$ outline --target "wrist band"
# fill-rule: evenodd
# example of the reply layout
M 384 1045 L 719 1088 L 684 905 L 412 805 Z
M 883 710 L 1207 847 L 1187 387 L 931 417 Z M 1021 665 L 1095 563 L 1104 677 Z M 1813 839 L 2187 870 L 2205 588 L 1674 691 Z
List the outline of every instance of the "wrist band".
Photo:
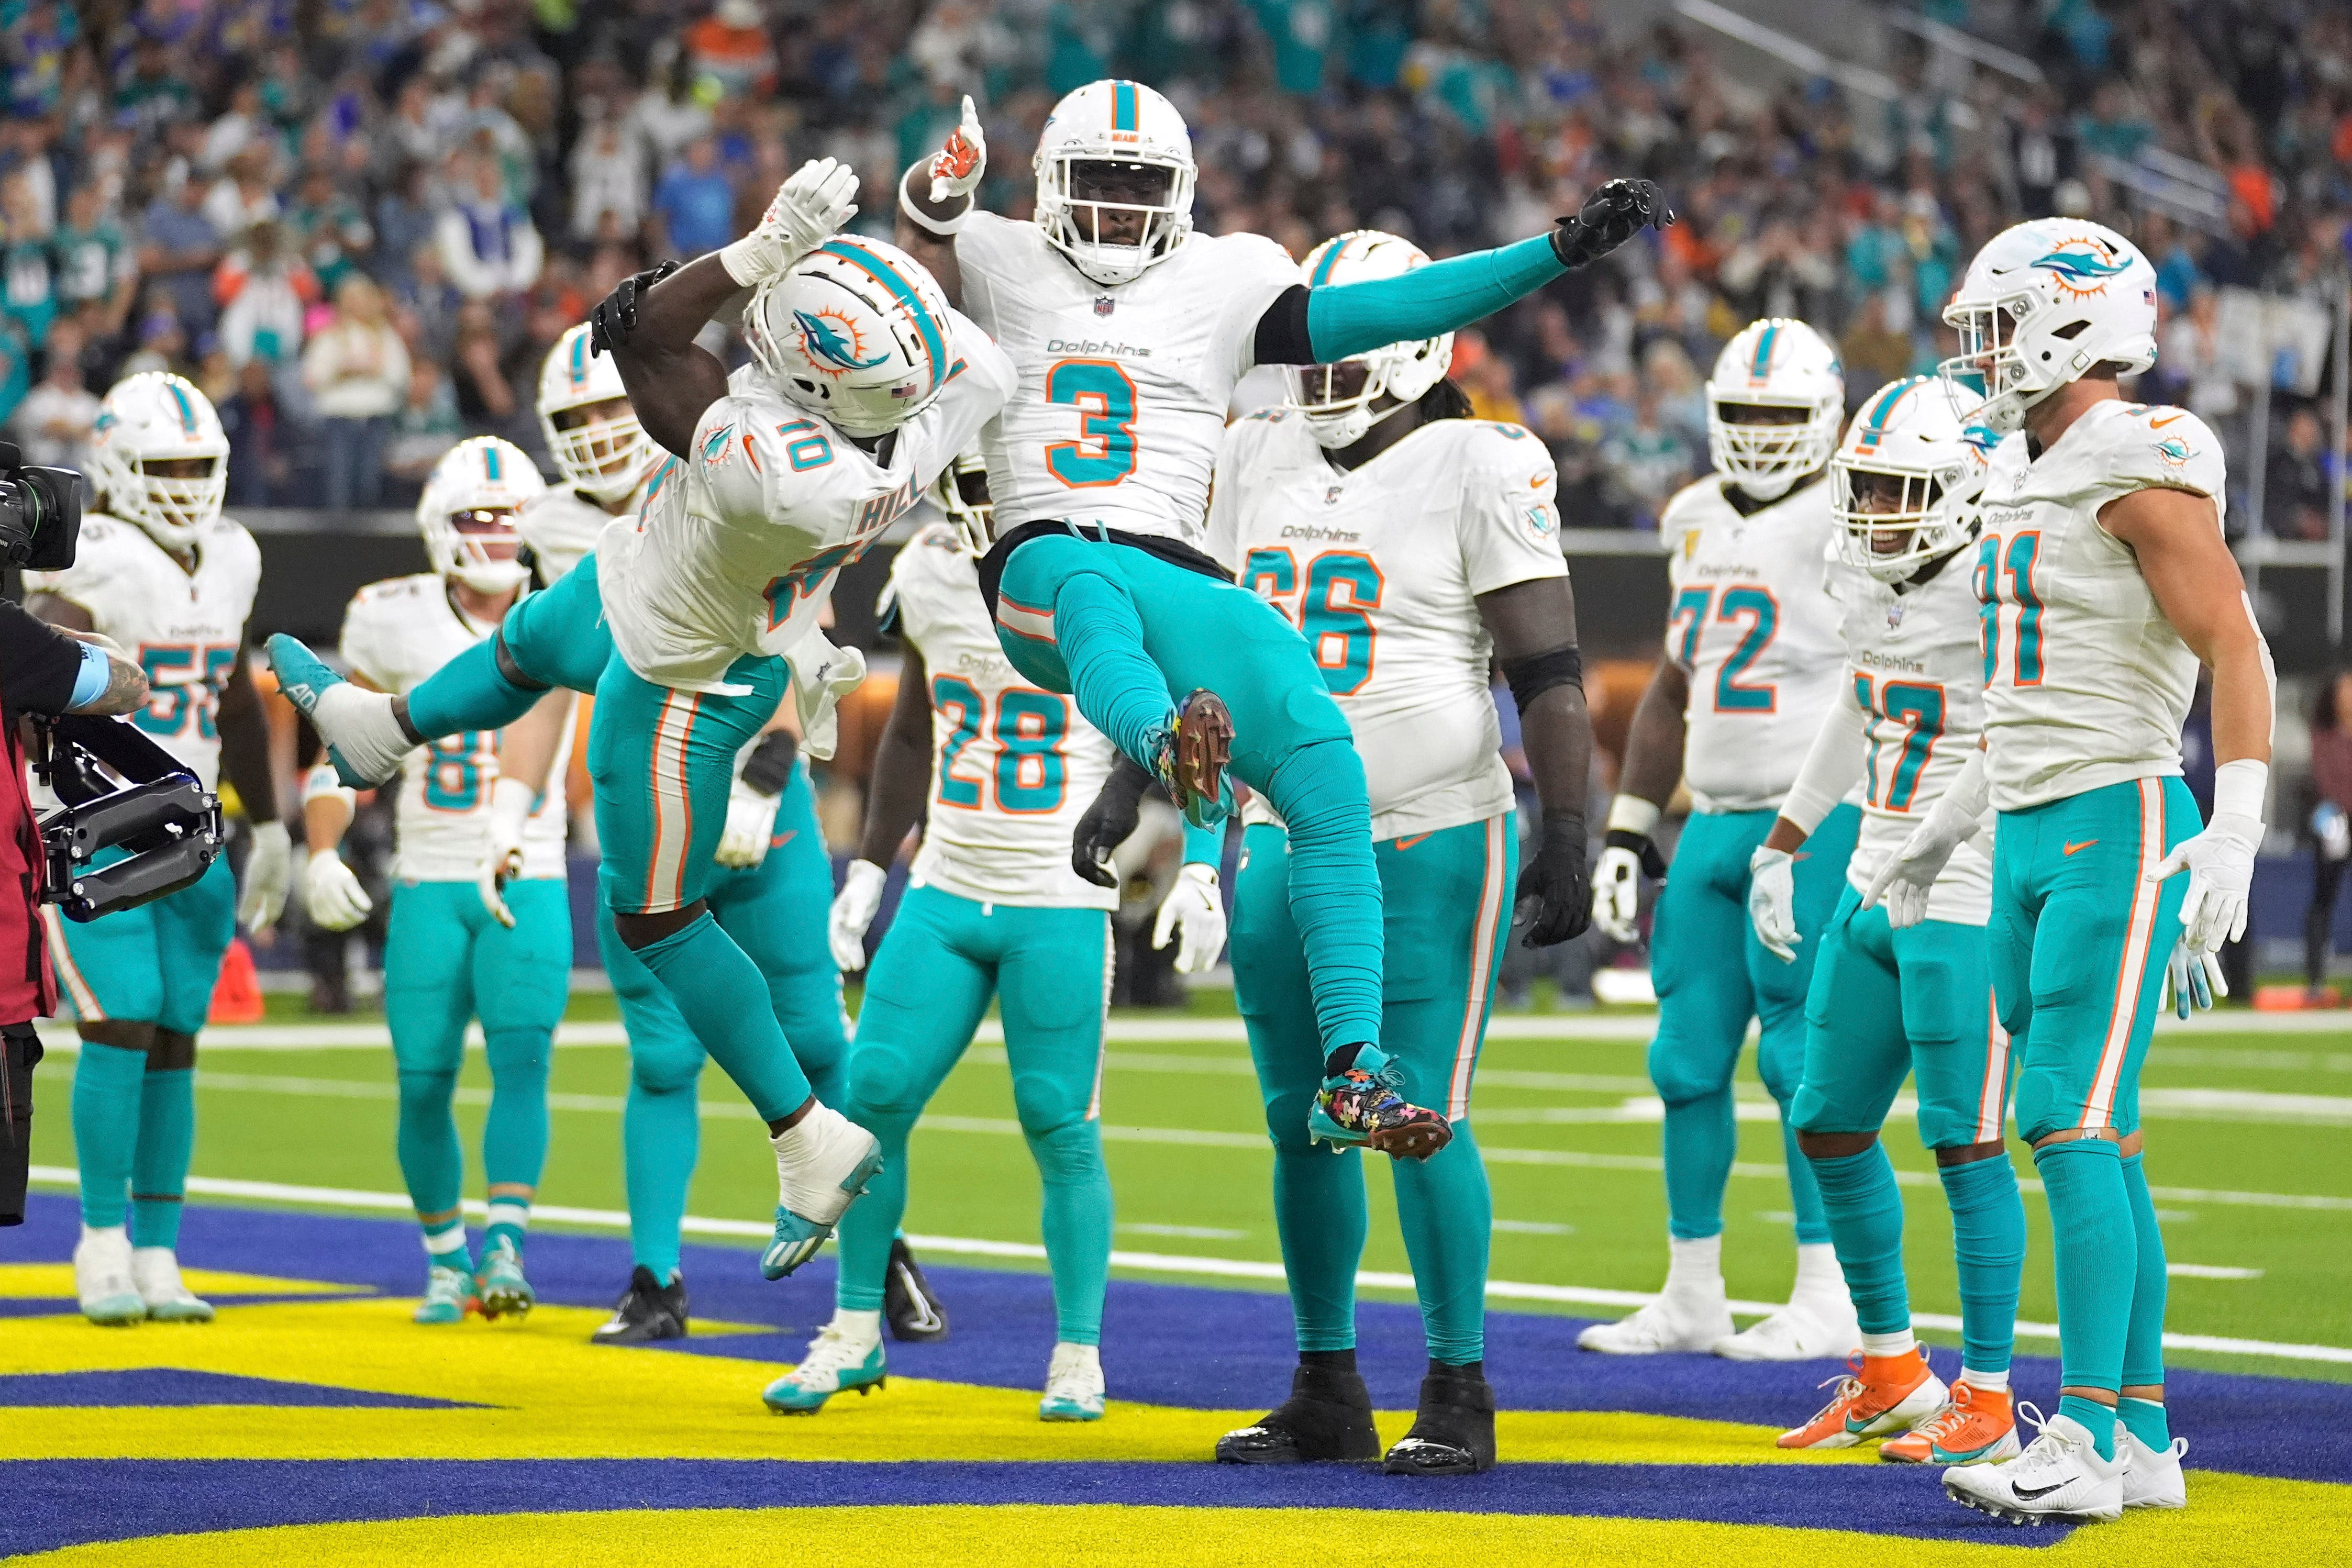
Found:
M 1611 831 L 1625 831 L 1646 837 L 1654 831 L 1662 815 L 1661 807 L 1639 797 L 1620 793 L 1612 801 L 1606 825 Z
M 2214 816 L 2235 815 L 2261 821 L 2264 820 L 2269 768 L 2266 763 L 2253 758 L 2239 758 L 2218 765 L 2214 781 Z
M 976 204 L 976 198 L 967 193 L 963 210 L 948 219 L 936 219 L 924 213 L 915 204 L 907 189 L 906 175 L 902 175 L 898 189 L 898 204 L 900 212 L 918 227 L 937 237 L 952 237 L 961 228 Z M 908 172 L 911 174 L 914 168 L 928 168 L 928 163 L 914 165 Z

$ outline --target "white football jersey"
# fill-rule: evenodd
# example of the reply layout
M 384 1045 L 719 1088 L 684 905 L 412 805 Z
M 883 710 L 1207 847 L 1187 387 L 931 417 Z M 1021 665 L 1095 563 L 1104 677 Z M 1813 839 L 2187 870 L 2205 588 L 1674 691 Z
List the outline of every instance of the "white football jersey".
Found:
M 87 611 L 97 632 L 115 641 L 147 674 L 152 692 L 147 706 L 131 716 L 139 727 L 194 772 L 206 789 L 216 788 L 219 770 L 218 702 L 235 667 L 260 577 L 260 554 L 249 532 L 230 518 L 220 517 L 195 540 L 195 570 L 191 573 L 137 524 L 93 512 L 83 518 L 75 564 L 62 570 L 25 572 L 26 591 L 51 593 Z
M 1725 497 L 1722 479 L 1710 476 L 1685 488 L 1670 501 L 1661 518 L 1661 534 L 1669 547 L 1670 610 L 1664 652 L 1689 676 L 1683 773 L 1696 809 L 1708 813 L 1776 809 L 1791 786 L 1842 680 L 1843 663 L 1837 607 L 1824 591 L 1833 520 L 1829 483 L 1817 480 L 1744 517 Z
M 1209 551 L 1301 629 L 1351 730 L 1367 771 L 1375 841 L 1455 827 L 1512 810 L 1515 800 L 1488 680 L 1492 646 L 1476 608 L 1475 596 L 1530 579 L 1568 575 L 1559 541 L 1554 465 L 1545 446 L 1519 426 L 1456 418 L 1426 423 L 1351 473 L 1333 467 L 1295 412 L 1273 410 L 1254 413 L 1233 425 L 1218 462 L 1209 527 Z
M 1109 287 L 1089 280 L 1045 240 L 1034 224 L 974 211 L 956 239 L 966 310 L 1013 357 L 1020 385 L 983 442 L 997 535 L 1024 522 L 1055 518 L 1198 543 L 1233 389 L 1254 362 L 1255 326 L 1272 301 L 1300 281 L 1297 266 L 1276 243 L 1257 235 L 1194 235 L 1129 283 Z
M 2010 434 L 1995 451 L 1983 497 L 1985 528 L 1975 557 L 1974 589 L 1984 607 L 1982 656 L 1987 688 L 1990 781 L 1993 806 L 2010 811 L 2123 781 L 2181 773 L 2180 737 L 2194 694 L 2199 663 L 2159 609 L 2131 549 L 2103 528 L 2097 514 L 2107 503 L 2138 489 L 2170 486 L 2210 497 L 2221 527 L 2226 475 L 2221 442 L 2200 419 L 2181 409 L 2104 401 L 2084 411 L 2036 461 L 2022 433 Z
M 406 754 L 396 803 L 394 877 L 409 882 L 472 881 L 485 855 L 492 787 L 499 776 L 497 731 L 475 730 L 443 737 Z M 346 665 L 381 690 L 404 695 L 492 632 L 496 622 L 478 622 L 457 610 L 440 576 L 425 572 L 362 587 L 347 608 L 340 649 Z M 562 785 L 573 738 L 568 719 L 542 799 L 525 827 L 523 877 L 530 879 L 564 877 L 568 810 Z
M 618 511 L 610 510 L 569 486 L 550 489 L 525 505 L 514 524 L 539 564 L 541 580 L 549 586 L 569 573 L 587 555 L 594 551 L 603 531 L 618 517 L 634 517 L 644 501 L 646 490 L 642 486 Z
M 950 312 L 953 362 L 945 389 L 929 409 L 890 434 L 886 463 L 772 391 L 759 368 L 747 365 L 730 377 L 730 394 L 711 403 L 698 423 L 690 463 L 668 458 L 649 481 L 646 501 L 635 517 L 615 518 L 599 538 L 600 589 L 615 644 L 634 672 L 652 682 L 688 691 L 720 691 L 728 669 L 739 657 L 792 653 L 814 632 L 835 577 L 905 513 L 996 413 L 1014 381 L 1011 362 L 970 320 Z
M 1984 698 L 1977 604 L 1969 576 L 1970 551 L 1963 549 L 1925 584 L 1895 586 L 1842 564 L 1832 565 L 1829 590 L 1843 612 L 1846 692 L 1837 700 L 1853 702 L 1865 716 L 1861 831 L 1847 870 L 1851 885 L 1864 889 L 1886 858 L 1899 851 L 1932 803 L 1946 791 L 1977 747 L 1983 726 Z M 1962 843 L 1929 892 L 1928 918 L 1980 926 L 1990 918 L 1991 862 L 1970 844 Z
M 900 549 L 877 608 L 885 630 L 893 630 L 922 658 L 930 688 L 933 736 L 932 783 L 923 842 L 910 870 L 910 883 L 983 902 L 1029 906 L 1117 908 L 1120 894 L 1081 879 L 1071 868 L 1072 839 L 1078 820 L 1098 793 L 1115 760 L 1112 743 L 1080 715 L 1071 697 L 1033 687 L 1005 660 L 980 591 L 975 559 L 960 547 L 954 528 L 935 523 Z

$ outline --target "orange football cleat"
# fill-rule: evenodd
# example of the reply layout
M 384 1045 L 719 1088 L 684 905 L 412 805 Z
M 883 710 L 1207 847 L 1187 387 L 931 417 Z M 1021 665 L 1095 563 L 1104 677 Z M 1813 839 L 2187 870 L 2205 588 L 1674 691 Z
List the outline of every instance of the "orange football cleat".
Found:
M 2020 1453 L 2011 1395 L 2008 1391 L 1979 1388 L 1964 1380 L 1951 1385 L 1948 1401 L 1925 1420 L 1880 1447 L 1880 1458 L 1898 1462 L 1952 1466 L 2002 1461 Z
M 1805 1425 L 1783 1434 L 1775 1441 L 1782 1448 L 1831 1448 L 1855 1446 L 1866 1437 L 1906 1430 L 1939 1408 L 1947 1398 L 1947 1387 L 1929 1369 L 1924 1347 L 1916 1354 L 1885 1356 L 1861 1356 L 1850 1361 L 1851 1375 L 1836 1381 L 1836 1391 L 1830 1402 Z

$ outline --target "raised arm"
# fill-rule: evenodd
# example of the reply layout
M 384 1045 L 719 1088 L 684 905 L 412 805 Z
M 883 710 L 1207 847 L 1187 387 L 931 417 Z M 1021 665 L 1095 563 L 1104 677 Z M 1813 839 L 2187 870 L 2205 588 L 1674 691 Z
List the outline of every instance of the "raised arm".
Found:
M 955 236 L 975 204 L 973 193 L 986 172 L 985 140 L 971 97 L 962 100 L 961 123 L 939 152 L 908 167 L 899 180 L 897 243 L 929 268 L 953 306 L 964 308 Z

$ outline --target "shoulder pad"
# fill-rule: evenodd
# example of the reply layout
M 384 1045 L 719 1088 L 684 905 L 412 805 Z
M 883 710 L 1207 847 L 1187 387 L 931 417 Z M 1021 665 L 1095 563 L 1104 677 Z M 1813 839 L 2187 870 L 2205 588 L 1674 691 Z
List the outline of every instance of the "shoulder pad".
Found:
M 2182 488 L 2210 496 L 2220 494 L 2225 480 L 2226 460 L 2221 440 L 2200 418 L 2186 410 L 2166 405 L 2128 405 L 2123 414 L 2105 420 L 2095 452 L 2085 455 L 2099 476 L 2124 486 Z

